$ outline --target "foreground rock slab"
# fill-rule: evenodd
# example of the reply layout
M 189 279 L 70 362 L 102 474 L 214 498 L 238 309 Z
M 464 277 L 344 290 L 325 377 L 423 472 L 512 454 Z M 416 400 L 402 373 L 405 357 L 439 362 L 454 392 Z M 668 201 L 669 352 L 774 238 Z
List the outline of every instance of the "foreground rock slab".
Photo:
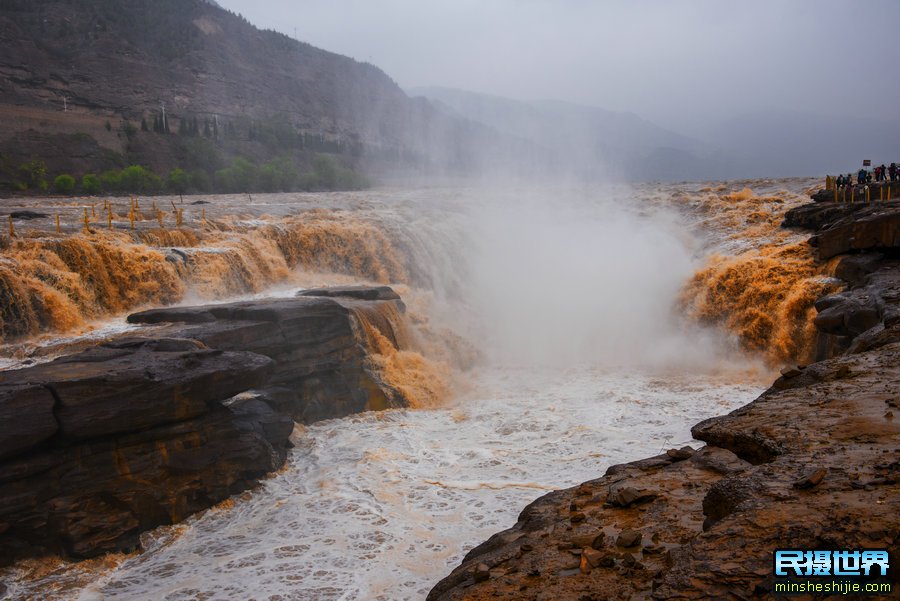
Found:
M 197 340 L 215 349 L 249 351 L 274 359 L 274 370 L 266 385 L 264 394 L 271 405 L 302 423 L 340 417 L 364 411 L 403 406 L 401 396 L 384 382 L 368 359 L 373 350 L 369 338 L 375 330 L 398 349 L 401 344 L 401 313 L 406 310 L 398 295 L 389 287 L 343 287 L 304 291 L 297 298 L 275 299 L 193 307 L 156 309 L 130 315 L 127 321 L 142 324 L 168 324 L 166 335 Z
M 128 339 L 93 348 L 73 356 L 29 368 L 0 373 L 0 405 L 5 427 L 0 436 L 0 562 L 43 551 L 81 557 L 135 546 L 141 530 L 175 522 L 249 487 L 256 479 L 282 465 L 293 423 L 268 407 L 244 401 L 225 406 L 221 402 L 264 383 L 273 369 L 273 360 L 253 353 L 211 350 L 194 341 L 177 339 Z
M 695 453 L 672 453 L 610 468 L 602 478 L 546 495 L 525 508 L 514 526 L 473 549 L 458 568 L 433 588 L 428 600 L 534 599 L 583 600 L 650 598 L 657 599 L 735 599 L 767 597 L 772 589 L 772 551 L 777 548 L 888 548 L 894 557 L 900 556 L 900 446 L 900 421 L 894 419 L 900 376 L 900 343 L 868 352 L 834 359 L 807 367 L 802 376 L 781 383 L 750 404 L 726 416 L 706 420 L 693 428 L 693 435 L 709 444 Z
M 0 372 L 0 544 L 0 564 L 47 552 L 78 558 L 137 547 L 140 533 L 159 525 L 175 523 L 254 485 L 259 478 L 283 466 L 295 420 L 307 422 L 403 404 L 402 397 L 381 379 L 370 355 L 391 345 L 399 350 L 403 336 L 402 314 L 405 308 L 398 295 L 388 287 L 346 287 L 308 291 L 302 297 L 149 311 L 130 316 L 131 323 L 154 324 L 153 338 L 132 338 L 105 343 L 65 358 L 23 369 Z

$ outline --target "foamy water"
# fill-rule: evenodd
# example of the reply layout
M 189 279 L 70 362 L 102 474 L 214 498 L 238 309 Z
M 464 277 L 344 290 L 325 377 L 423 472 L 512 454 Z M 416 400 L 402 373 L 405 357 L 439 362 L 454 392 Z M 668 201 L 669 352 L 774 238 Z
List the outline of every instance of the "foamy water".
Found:
M 6 572 L 9 599 L 147 600 L 236 599 L 382 600 L 423 599 L 432 585 L 458 563 L 469 548 L 514 523 L 523 506 L 547 491 L 601 476 L 606 467 L 691 443 L 689 427 L 701 419 L 728 411 L 751 400 L 761 391 L 758 383 L 722 383 L 743 379 L 740 374 L 677 377 L 608 372 L 585 367 L 559 371 L 493 369 L 472 380 L 472 393 L 443 409 L 370 413 L 319 423 L 296 432 L 287 468 L 253 491 L 236 497 L 232 507 L 214 509 L 185 522 L 177 535 L 164 528 L 146 537 L 147 549 L 109 570 L 96 570 L 87 575 L 74 564 L 37 579 L 24 579 L 25 567 Z
M 398 285 L 422 340 L 423 355 L 441 357 L 442 327 L 470 339 L 487 359 L 475 372 L 462 373 L 468 392 L 443 408 L 362 414 L 297 429 L 286 467 L 253 490 L 177 526 L 158 529 L 144 535 L 144 553 L 73 564 L 38 559 L 0 571 L 0 599 L 139 599 L 378 600 L 423 599 L 433 584 L 457 565 L 468 549 L 514 523 L 523 506 L 545 492 L 598 477 L 612 464 L 635 460 L 690 443 L 690 425 L 750 402 L 767 382 L 719 330 L 700 330 L 677 313 L 680 290 L 713 251 L 728 256 L 753 251 L 729 271 L 716 267 L 699 272 L 690 291 L 705 300 L 708 289 L 736 293 L 708 303 L 733 312 L 775 316 L 774 324 L 793 339 L 792 324 L 809 309 L 808 294 L 772 294 L 773 307 L 750 307 L 739 293 L 761 279 L 788 293 L 814 276 L 806 255 L 791 264 L 780 254 L 761 261 L 755 249 L 797 242 L 777 227 L 785 204 L 801 202 L 802 181 L 790 181 L 791 192 L 780 194 L 781 181 L 746 184 L 774 198 L 759 198 L 739 185 L 700 189 L 696 184 L 600 190 L 565 203 L 559 191 L 506 191 L 493 197 L 471 192 L 419 191 L 307 195 L 261 195 L 245 206 L 243 197 L 227 197 L 205 207 L 218 220 L 192 248 L 190 232 L 144 232 L 161 247 L 180 247 L 193 257 L 188 271 L 178 267 L 179 305 L 295 294 L 297 288 L 372 281 Z M 127 325 L 121 312 L 92 332 L 73 339 L 52 334 L 0 349 L 7 368 L 50 357 L 113 336 L 147 332 Z M 763 351 L 775 346 L 777 327 L 758 340 Z M 292 238 L 276 253 L 270 242 L 282 234 Z M 780 282 L 768 275 L 787 264 Z M 94 307 L 85 301 L 82 313 L 90 316 Z M 556 367 L 513 368 L 524 364 Z M 792 302 L 782 311 L 780 297 Z

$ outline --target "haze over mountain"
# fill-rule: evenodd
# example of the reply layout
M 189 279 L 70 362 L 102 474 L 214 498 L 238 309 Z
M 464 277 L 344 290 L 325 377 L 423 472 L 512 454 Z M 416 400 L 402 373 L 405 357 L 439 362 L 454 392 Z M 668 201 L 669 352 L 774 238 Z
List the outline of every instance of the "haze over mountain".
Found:
M 11 182 L 21 161 L 44 160 L 53 175 L 65 170 L 76 175 L 139 163 L 162 173 L 178 166 L 213 174 L 236 156 L 260 162 L 286 156 L 300 164 L 309 163 L 314 153 L 328 153 L 373 172 L 428 174 L 434 172 L 472 173 L 495 160 L 513 164 L 537 151 L 525 143 L 496 133 L 488 127 L 447 115 L 423 100 L 410 99 L 381 69 L 289 38 L 277 32 L 258 30 L 244 19 L 205 0 L 85 0 L 80 2 L 4 0 L 0 9 L 0 170 Z
M 386 179 L 414 176 L 477 176 L 500 174 L 628 180 L 677 180 L 813 174 L 851 170 L 862 157 L 880 161 L 900 160 L 900 120 L 883 116 L 823 117 L 808 111 L 778 109 L 736 112 L 722 122 L 712 116 L 683 129 L 663 127 L 639 113 L 648 104 L 636 101 L 634 111 L 617 109 L 630 86 L 645 86 L 627 78 L 604 83 L 604 96 L 576 103 L 559 100 L 526 101 L 440 87 L 410 88 L 411 99 L 380 67 L 300 42 L 282 33 L 262 30 L 210 0 L 84 0 L 80 2 L 2 0 L 0 14 L 0 185 L 15 190 L 18 165 L 33 160 L 45 161 L 52 176 L 63 171 L 81 175 L 139 163 L 161 174 L 180 166 L 210 178 L 238 157 L 258 163 L 285 159 L 301 167 L 310 166 L 316 153 L 328 153 L 346 165 Z M 536 83 L 562 70 L 556 45 L 546 46 L 544 63 L 518 46 L 517 32 L 506 29 L 495 33 L 510 44 L 510 52 L 485 57 L 502 80 L 531 57 L 528 80 Z M 309 34 L 327 38 L 330 8 L 316 1 L 301 8 L 269 2 L 266 15 L 282 15 L 281 27 L 303 13 L 318 27 Z M 349 36 L 359 15 L 370 15 L 372 9 L 349 0 L 350 14 L 341 13 L 342 35 Z M 433 41 L 424 38 L 406 50 L 416 65 L 434 64 L 435 56 L 418 50 L 433 48 Z M 467 59 L 468 47 L 457 42 L 456 60 L 475 74 L 485 65 Z M 546 98 L 572 96 L 571 89 L 561 81 L 546 87 Z M 459 80 L 459 72 L 446 66 L 431 71 L 433 79 Z M 680 87 L 656 91 L 662 101 L 685 94 Z M 386 43 L 375 31 L 368 40 L 377 55 Z M 227 7 L 241 6 L 258 15 L 257 7 L 234 0 L 225 0 Z M 397 0 L 384 5 L 389 14 L 404 3 Z M 549 11 L 550 24 L 565 11 Z M 878 79 L 870 98 L 885 84 Z M 811 101 L 823 94 L 809 89 Z M 522 19 L 518 13 L 506 15 L 515 22 Z
M 408 89 L 409 95 L 425 97 L 451 113 L 488 125 L 503 133 L 529 140 L 545 148 L 572 168 L 573 173 L 588 178 L 607 178 L 633 180 L 663 180 L 720 177 L 728 166 L 723 160 L 711 158 L 711 149 L 700 141 L 666 130 L 631 113 L 618 113 L 598 108 L 551 100 L 528 102 L 446 88 L 429 87 Z
M 900 4 L 892 0 L 764 0 L 731 4 L 713 0 L 629 2 L 625 0 L 532 2 L 514 0 L 437 2 L 344 0 L 340 2 L 277 0 L 220 0 L 227 7 L 240 12 L 260 26 L 270 27 L 320 46 L 379 65 L 406 89 L 440 86 L 524 101 L 555 99 L 616 112 L 630 112 L 668 130 L 704 142 L 714 158 L 731 157 L 730 167 L 714 170 L 728 176 L 823 174 L 858 167 L 863 157 L 883 161 L 900 160 L 900 110 L 900 78 L 894 76 L 900 57 L 895 28 L 900 19 Z
M 420 87 L 406 90 L 412 96 L 423 96 L 451 113 L 491 126 L 501 132 L 529 140 L 576 166 L 580 174 L 639 181 L 805 176 L 844 172 L 859 166 L 862 157 L 880 161 L 900 160 L 900 122 L 856 116 L 843 119 L 799 111 L 759 111 L 740 115 L 722 122 L 709 123 L 691 137 L 665 129 L 632 113 L 612 111 L 555 100 L 523 101 L 442 87 Z

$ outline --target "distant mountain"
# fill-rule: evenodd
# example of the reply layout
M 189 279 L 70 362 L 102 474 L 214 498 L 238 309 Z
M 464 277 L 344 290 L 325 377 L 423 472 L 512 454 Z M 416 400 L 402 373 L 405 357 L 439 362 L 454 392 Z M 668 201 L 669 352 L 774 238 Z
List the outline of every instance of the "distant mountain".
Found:
M 700 141 L 662 128 L 631 113 L 620 113 L 558 101 L 527 102 L 442 87 L 421 87 L 407 90 L 408 95 L 425 97 L 449 112 L 490 126 L 501 132 L 531 141 L 545 148 L 579 176 L 637 180 L 680 180 L 719 177 L 728 172 L 728 164 L 720 157 L 712 158 L 712 147 Z
M 160 174 L 177 167 L 212 175 L 239 156 L 259 163 L 286 158 L 303 168 L 311 165 L 316 153 L 331 153 L 342 164 L 382 176 L 488 175 L 497 174 L 630 180 L 677 180 L 811 174 L 848 170 L 865 158 L 897 161 L 898 124 L 859 119 L 830 119 L 801 114 L 761 113 L 737 118 L 691 137 L 670 131 L 637 116 L 556 101 L 526 102 L 444 88 L 416 88 L 406 93 L 379 68 L 258 28 L 209 0 L 0 0 L 0 188 L 16 189 L 15 176 L 21 164 L 36 159 L 46 162 L 50 176 L 65 172 L 76 176 L 139 163 Z
M 409 98 L 388 76 L 375 66 L 322 50 L 274 32 L 259 30 L 240 17 L 206 0 L 1 0 L 0 5 L 0 171 L 14 171 L 17 163 L 35 158 L 45 160 L 51 172 L 67 171 L 75 174 L 138 163 L 162 173 L 175 166 L 212 172 L 237 155 L 261 162 L 286 155 L 307 163 L 314 152 L 329 152 L 374 171 L 449 172 L 470 173 L 507 159 L 541 154 L 530 143 L 497 133 L 491 128 L 435 109 L 427 100 Z

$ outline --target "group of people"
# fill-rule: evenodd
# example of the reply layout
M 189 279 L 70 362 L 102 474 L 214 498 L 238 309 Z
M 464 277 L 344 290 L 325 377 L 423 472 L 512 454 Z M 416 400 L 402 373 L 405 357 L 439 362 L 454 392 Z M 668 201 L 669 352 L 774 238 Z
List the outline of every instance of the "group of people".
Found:
M 900 178 L 900 166 L 892 162 L 888 168 L 883 164 L 874 168 L 871 172 L 862 167 L 856 174 L 856 185 L 862 185 L 873 182 L 873 176 L 875 182 L 896 181 Z M 854 186 L 854 178 L 852 173 L 845 176 L 839 174 L 835 180 L 835 184 L 839 189 L 845 186 Z

